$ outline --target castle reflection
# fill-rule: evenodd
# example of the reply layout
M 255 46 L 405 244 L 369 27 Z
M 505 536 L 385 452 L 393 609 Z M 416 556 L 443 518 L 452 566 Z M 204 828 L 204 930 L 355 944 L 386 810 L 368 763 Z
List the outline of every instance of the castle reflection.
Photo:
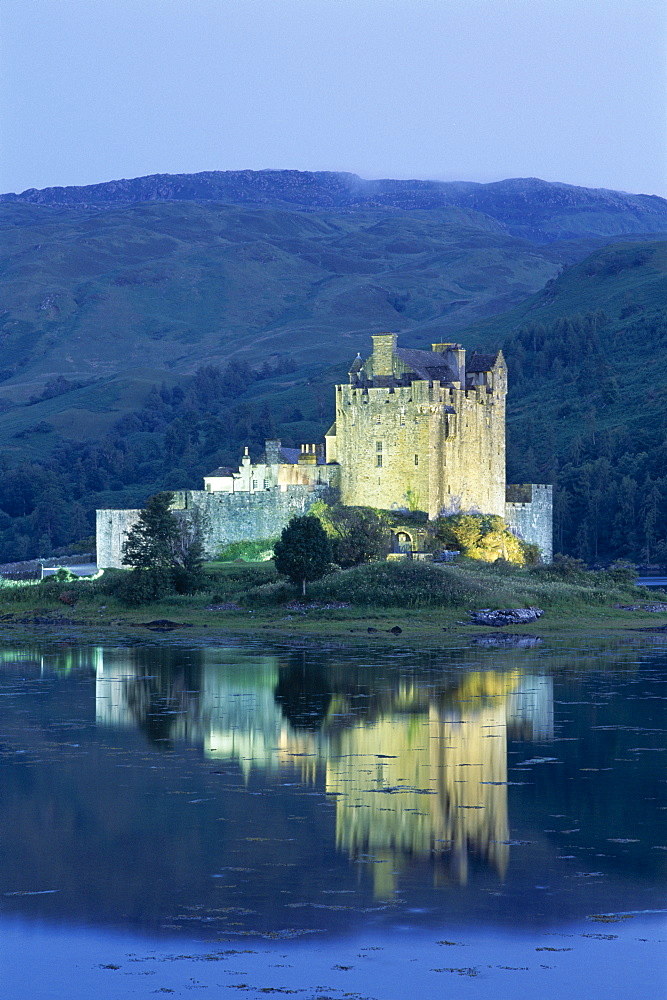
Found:
M 154 648 L 144 665 L 144 651 L 137 649 L 105 651 L 96 660 L 96 714 L 98 725 L 138 727 L 156 745 L 168 746 L 179 740 L 200 744 L 209 757 L 237 763 L 247 779 L 254 769 L 276 778 L 295 768 L 303 782 L 320 782 L 336 803 L 336 844 L 352 857 L 373 856 L 376 896 L 387 897 L 394 891 L 394 875 L 412 859 L 435 861 L 435 879 L 466 882 L 470 857 L 482 859 L 503 877 L 508 864 L 507 739 L 549 740 L 553 735 L 552 677 L 515 670 L 396 677 L 396 671 L 381 676 L 347 665 L 309 660 L 306 654 L 256 655 L 231 649 L 191 650 L 187 657 L 166 648 L 156 663 Z

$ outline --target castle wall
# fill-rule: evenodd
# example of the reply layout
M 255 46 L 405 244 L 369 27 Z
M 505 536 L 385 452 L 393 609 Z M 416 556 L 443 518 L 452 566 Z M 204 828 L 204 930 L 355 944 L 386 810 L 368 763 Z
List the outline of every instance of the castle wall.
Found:
M 197 512 L 202 530 L 205 558 L 214 558 L 222 547 L 232 542 L 277 537 L 292 517 L 304 515 L 325 489 L 306 486 L 288 486 L 255 493 L 211 493 L 204 491 L 180 491 L 175 493 L 174 511 Z M 122 568 L 122 545 L 129 531 L 136 523 L 140 510 L 98 510 L 97 515 L 97 563 L 100 568 Z
M 504 391 L 489 393 L 485 385 L 466 390 L 443 387 L 437 382 L 416 381 L 408 386 L 362 388 L 352 385 L 337 386 L 336 436 L 329 446 L 327 458 L 335 457 L 341 468 L 341 501 L 349 505 L 364 505 L 387 509 L 418 509 L 427 511 L 431 518 L 460 510 L 470 510 L 505 515 L 505 424 Z
M 135 509 L 120 510 L 100 509 L 96 512 L 96 556 L 98 568 L 119 568 L 123 567 L 122 556 L 122 547 L 128 532 L 137 522 L 141 510 Z
M 296 485 L 254 493 L 219 494 L 202 491 L 183 491 L 177 494 L 178 506 L 185 510 L 198 512 L 203 532 L 205 557 L 214 558 L 220 549 L 231 542 L 277 537 L 292 517 L 304 515 L 322 493 L 322 488 Z
M 506 491 L 507 501 L 505 505 L 505 520 L 510 531 L 525 542 L 537 544 L 540 550 L 541 561 L 547 564 L 553 562 L 553 489 L 552 485 L 532 484 L 522 484 L 518 485 L 508 485 Z

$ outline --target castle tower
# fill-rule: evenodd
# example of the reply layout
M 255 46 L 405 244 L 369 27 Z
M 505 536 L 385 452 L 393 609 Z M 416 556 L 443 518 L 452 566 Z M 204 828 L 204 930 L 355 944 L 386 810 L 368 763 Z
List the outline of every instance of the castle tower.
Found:
M 485 355 L 474 352 L 468 361 L 461 344 L 433 343 L 431 352 L 400 348 L 395 333 L 373 336 L 373 353 L 365 362 L 357 358 L 350 368 L 349 384 L 336 386 L 336 422 L 327 435 L 327 460 L 341 466 L 341 499 L 344 504 L 372 506 L 383 509 L 411 509 L 427 511 L 430 518 L 460 510 L 505 515 L 505 399 L 507 387 L 506 366 L 501 352 Z

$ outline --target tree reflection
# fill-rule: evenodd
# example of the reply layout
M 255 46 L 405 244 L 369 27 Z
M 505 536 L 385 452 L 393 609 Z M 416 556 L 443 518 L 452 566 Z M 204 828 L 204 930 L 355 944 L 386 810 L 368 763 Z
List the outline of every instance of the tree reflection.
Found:
M 278 682 L 274 694 L 276 702 L 281 708 L 283 716 L 295 730 L 315 731 L 321 728 L 327 717 L 332 702 L 331 679 L 329 673 L 323 666 L 320 657 L 309 657 L 305 650 L 290 654 L 286 663 L 281 663 Z

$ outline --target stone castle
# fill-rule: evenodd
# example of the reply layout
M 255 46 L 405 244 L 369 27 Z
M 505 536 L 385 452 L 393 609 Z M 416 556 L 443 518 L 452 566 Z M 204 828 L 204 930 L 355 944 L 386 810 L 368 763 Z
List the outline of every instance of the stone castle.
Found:
M 204 489 L 176 492 L 174 508 L 195 513 L 202 528 L 205 552 L 211 558 L 229 542 L 276 537 L 292 516 L 305 513 L 319 497 L 334 489 L 343 504 L 398 511 L 425 511 L 431 519 L 443 514 L 475 512 L 502 516 L 512 532 L 525 541 L 537 544 L 544 563 L 552 559 L 552 487 L 533 484 L 507 485 L 505 474 L 505 399 L 507 391 L 507 369 L 501 352 L 484 355 L 473 351 L 469 359 L 460 344 L 438 343 L 429 351 L 400 348 L 395 333 L 373 336 L 373 353 L 365 361 L 358 355 L 349 370 L 349 383 L 336 386 L 336 420 L 325 436 L 325 445 L 304 444 L 298 449 L 283 448 L 280 441 L 267 441 L 261 461 L 253 464 L 246 447 L 239 469 L 219 468 L 204 478 Z M 139 510 L 101 510 L 97 512 L 97 558 L 99 567 L 122 567 L 122 544 L 138 516 Z

